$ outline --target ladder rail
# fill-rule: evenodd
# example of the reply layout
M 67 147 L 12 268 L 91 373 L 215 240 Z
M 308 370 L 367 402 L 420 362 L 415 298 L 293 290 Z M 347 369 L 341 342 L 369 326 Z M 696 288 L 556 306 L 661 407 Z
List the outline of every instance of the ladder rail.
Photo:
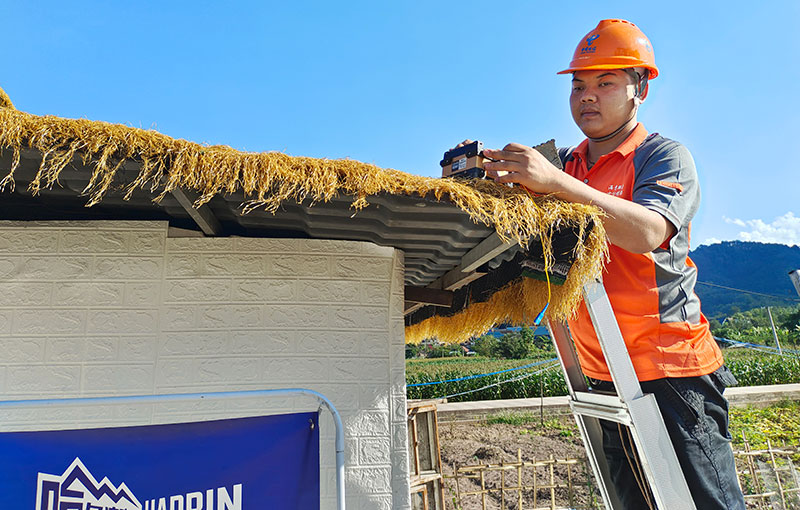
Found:
M 549 322 L 548 327 L 555 345 L 571 398 L 570 406 L 577 423 L 606 508 L 615 510 L 623 508 L 613 486 L 603 452 L 600 419 L 620 423 L 629 427 L 643 470 L 651 488 L 657 506 L 662 509 L 696 510 L 654 395 L 643 393 L 607 295 L 602 282 L 590 282 L 583 287 L 584 299 L 617 393 L 613 395 L 592 393 L 582 372 L 572 339 L 565 324 Z
M 642 391 L 634 368 L 604 287 L 602 283 L 594 281 L 585 285 L 583 290 L 584 300 L 590 316 L 619 398 L 625 403 L 642 396 Z
M 587 457 L 595 479 L 598 483 L 598 487 L 605 507 L 609 509 L 616 509 L 623 508 L 611 481 L 610 472 L 602 448 L 602 431 L 599 421 L 595 419 L 588 419 L 583 415 L 573 410 L 573 416 L 575 420 L 587 453 Z M 562 370 L 571 399 L 571 404 L 581 392 L 585 393 L 589 391 L 588 383 L 581 371 L 576 351 L 566 324 L 559 322 L 548 321 L 547 326 L 556 349 Z

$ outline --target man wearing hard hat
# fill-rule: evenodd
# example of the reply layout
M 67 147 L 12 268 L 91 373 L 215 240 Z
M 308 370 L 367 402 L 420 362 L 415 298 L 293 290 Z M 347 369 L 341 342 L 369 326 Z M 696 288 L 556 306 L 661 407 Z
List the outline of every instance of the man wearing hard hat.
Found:
M 648 82 L 659 74 L 650 42 L 640 29 L 626 20 L 603 20 L 580 41 L 569 68 L 558 74 L 572 74 L 570 106 L 574 121 L 588 138 L 575 147 L 559 150 L 565 168 L 562 172 L 531 147 L 512 143 L 500 150 L 484 150 L 486 156 L 500 161 L 484 164 L 489 176 L 502 183 L 515 182 L 535 192 L 553 194 L 568 201 L 599 206 L 607 215 L 604 223 L 610 243 L 610 255 L 603 281 L 643 391 L 655 395 L 697 509 L 744 509 L 744 501 L 737 480 L 728 427 L 728 407 L 722 391 L 734 381 L 714 340 L 694 289 L 698 271 L 688 255 L 690 222 L 698 207 L 700 194 L 694 162 L 688 150 L 679 143 L 648 131 L 637 120 L 638 107 L 648 95 Z M 602 421 L 604 450 L 619 495 L 626 509 L 648 508 L 649 494 L 637 482 L 630 443 L 615 423 Z M 614 389 L 585 304 L 581 304 L 577 317 L 568 322 L 584 372 L 596 389 Z

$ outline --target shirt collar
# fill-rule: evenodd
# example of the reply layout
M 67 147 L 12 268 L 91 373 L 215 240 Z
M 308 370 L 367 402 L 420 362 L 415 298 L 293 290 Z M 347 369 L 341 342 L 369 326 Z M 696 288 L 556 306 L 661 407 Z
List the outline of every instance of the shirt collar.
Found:
M 628 137 L 615 149 L 610 153 L 617 153 L 624 157 L 628 155 L 633 151 L 644 141 L 648 134 L 642 123 L 637 123 L 634 129 Z M 573 153 L 578 156 L 584 161 L 588 160 L 587 155 L 589 139 L 587 138 L 582 141 L 575 149 Z

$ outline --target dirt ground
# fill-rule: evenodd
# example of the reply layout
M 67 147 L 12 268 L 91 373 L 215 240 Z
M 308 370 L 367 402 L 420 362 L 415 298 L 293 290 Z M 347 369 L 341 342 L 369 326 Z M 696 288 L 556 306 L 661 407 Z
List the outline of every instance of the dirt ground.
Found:
M 558 462 L 554 465 L 555 484 L 565 486 L 570 479 L 574 489 L 556 488 L 551 495 L 550 484 L 550 464 L 534 467 L 529 465 L 523 468 L 523 486 L 537 485 L 538 490 L 524 489 L 522 509 L 550 507 L 551 497 L 555 497 L 555 506 L 565 508 L 592 508 L 592 500 L 587 483 L 589 476 L 589 469 L 585 462 L 585 451 L 573 419 L 569 415 L 545 420 L 543 425 L 538 419 L 523 424 L 466 422 L 455 423 L 439 422 L 439 432 L 442 464 L 445 476 L 453 474 L 454 464 L 462 473 L 465 466 L 512 464 L 517 462 L 518 449 L 524 463 L 570 459 L 581 459 L 569 467 Z M 484 509 L 481 495 L 463 495 L 464 492 L 480 490 L 481 485 L 480 478 L 459 478 L 458 491 L 461 495 L 461 504 L 458 508 L 454 503 L 458 499 L 454 479 L 445 479 L 444 492 L 447 509 L 480 510 Z M 501 509 L 501 483 L 506 487 L 518 487 L 516 467 L 502 471 L 506 474 L 501 476 L 501 470 L 485 472 L 484 483 L 487 489 L 498 489 L 487 494 L 485 509 Z M 510 510 L 519 510 L 518 502 L 519 492 L 507 490 L 504 493 L 505 507 Z M 600 495 L 593 490 L 595 501 Z
M 602 508 L 600 497 L 585 460 L 585 451 L 573 418 L 566 415 L 547 418 L 542 422 L 528 417 L 528 423 L 521 424 L 473 422 L 439 422 L 440 454 L 445 477 L 444 488 L 445 510 L 527 510 L 554 507 L 576 509 Z M 485 508 L 482 495 L 464 495 L 465 492 L 481 490 L 480 478 L 467 478 L 464 470 L 470 466 L 485 465 L 516 464 L 518 449 L 524 463 L 564 459 L 581 459 L 567 471 L 567 466 L 557 463 L 554 468 L 555 485 L 565 485 L 570 478 L 574 489 L 571 494 L 566 488 L 556 488 L 551 495 L 549 465 L 523 468 L 523 487 L 537 486 L 538 490 L 524 489 L 522 507 L 518 505 L 518 490 L 500 491 L 501 483 L 507 488 L 518 486 L 516 468 L 506 469 L 503 481 L 499 470 L 485 471 L 484 486 L 491 491 L 486 495 Z M 455 465 L 459 470 L 458 492 L 453 477 Z M 758 500 L 750 499 L 746 508 L 759 508 Z M 770 508 L 782 508 L 774 496 Z M 737 459 L 741 471 L 748 467 L 742 459 Z M 460 494 L 460 505 L 455 505 Z M 791 504 L 787 508 L 800 508 Z M 501 502 L 501 491 L 505 496 Z

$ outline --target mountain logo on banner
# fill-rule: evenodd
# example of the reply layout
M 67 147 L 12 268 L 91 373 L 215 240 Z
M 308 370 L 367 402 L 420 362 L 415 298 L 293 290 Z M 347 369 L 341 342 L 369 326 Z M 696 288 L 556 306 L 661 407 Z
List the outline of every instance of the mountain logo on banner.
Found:
M 60 476 L 38 472 L 36 503 L 35 510 L 142 510 L 142 505 L 123 482 L 116 486 L 105 477 L 99 483 L 77 456 L 67 469 Z
M 143 505 L 123 482 L 116 486 L 105 476 L 99 483 L 77 456 L 63 474 L 56 475 L 39 472 L 38 478 L 35 510 L 165 510 L 170 509 L 201 510 L 205 508 L 221 510 L 242 510 L 242 483 L 232 485 L 230 493 L 226 486 L 211 489 L 151 499 L 147 498 Z

